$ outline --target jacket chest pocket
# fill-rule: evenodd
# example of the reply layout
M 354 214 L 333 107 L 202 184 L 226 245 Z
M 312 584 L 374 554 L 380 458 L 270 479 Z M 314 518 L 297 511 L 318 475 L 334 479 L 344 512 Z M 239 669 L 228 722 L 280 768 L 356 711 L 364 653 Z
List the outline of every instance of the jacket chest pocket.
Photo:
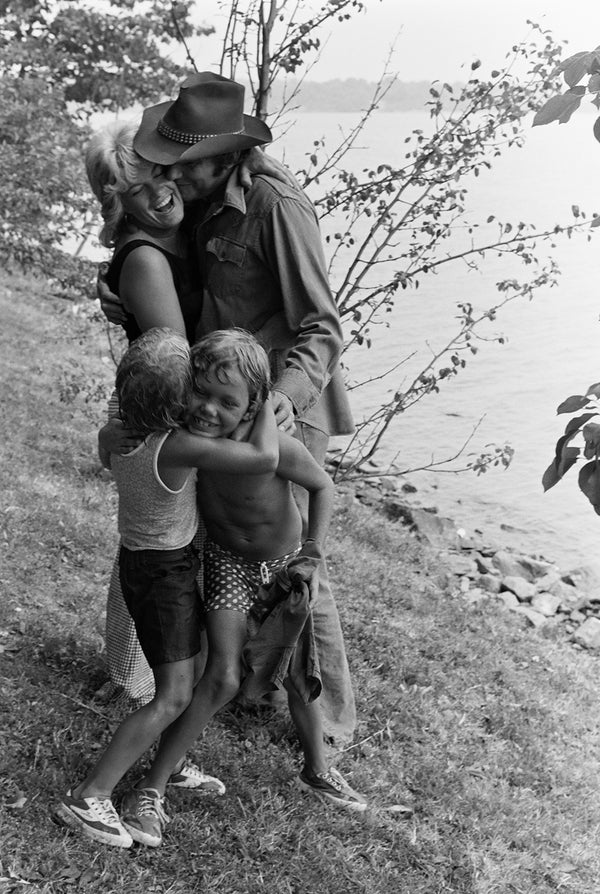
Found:
M 205 285 L 214 296 L 223 297 L 234 295 L 240 295 L 242 288 L 246 263 L 247 250 L 245 246 L 218 236 L 212 236 L 206 244 L 206 258 Z

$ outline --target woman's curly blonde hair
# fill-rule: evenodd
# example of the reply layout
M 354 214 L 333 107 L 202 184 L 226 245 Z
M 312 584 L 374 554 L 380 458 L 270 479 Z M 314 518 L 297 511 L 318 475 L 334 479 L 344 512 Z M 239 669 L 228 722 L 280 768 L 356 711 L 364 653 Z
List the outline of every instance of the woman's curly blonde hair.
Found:
M 121 416 L 127 427 L 138 431 L 144 435 L 157 431 L 166 431 L 182 426 L 193 386 L 189 344 L 186 339 L 171 329 L 155 327 L 147 331 L 133 341 L 123 356 L 117 369 L 116 384 Z
M 93 135 L 86 151 L 85 162 L 87 175 L 91 188 L 101 205 L 101 212 L 104 222 L 99 237 L 102 244 L 107 247 L 112 247 L 116 242 L 125 215 L 121 195 L 138 181 L 140 166 L 148 164 L 133 149 L 133 140 L 139 126 L 138 121 L 114 121 Z

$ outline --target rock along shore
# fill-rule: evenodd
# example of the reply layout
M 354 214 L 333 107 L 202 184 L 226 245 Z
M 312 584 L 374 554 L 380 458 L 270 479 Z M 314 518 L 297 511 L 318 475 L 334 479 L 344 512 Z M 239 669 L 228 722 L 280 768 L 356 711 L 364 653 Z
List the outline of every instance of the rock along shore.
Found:
M 545 557 L 519 552 L 511 548 L 491 543 L 477 530 L 470 533 L 459 527 L 449 518 L 439 515 L 436 508 L 416 505 L 414 495 L 418 490 L 401 478 L 369 476 L 369 477 L 339 482 L 337 488 L 342 500 L 357 500 L 379 511 L 392 521 L 406 526 L 414 535 L 434 548 L 440 559 L 439 586 L 456 595 L 461 595 L 470 605 L 483 601 L 495 600 L 536 628 L 547 625 L 562 626 L 566 637 L 574 647 L 600 651 L 600 567 L 586 564 L 565 572 Z M 330 471 L 335 470 L 336 458 L 330 457 Z

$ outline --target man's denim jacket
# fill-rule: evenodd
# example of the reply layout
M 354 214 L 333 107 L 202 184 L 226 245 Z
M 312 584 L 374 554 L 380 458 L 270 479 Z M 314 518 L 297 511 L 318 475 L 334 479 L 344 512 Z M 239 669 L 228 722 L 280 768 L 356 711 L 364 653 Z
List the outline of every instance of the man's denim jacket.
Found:
M 267 176 L 254 176 L 252 188 L 246 192 L 239 186 L 235 170 L 227 183 L 223 195 L 193 220 L 193 234 L 203 287 L 203 301 L 198 336 L 217 329 L 239 326 L 253 333 L 269 353 L 273 378 L 273 388 L 286 394 L 293 404 L 297 419 L 331 435 L 351 433 L 353 425 L 348 399 L 339 366 L 342 338 L 339 315 L 329 286 L 317 218 L 313 206 L 303 193 Z

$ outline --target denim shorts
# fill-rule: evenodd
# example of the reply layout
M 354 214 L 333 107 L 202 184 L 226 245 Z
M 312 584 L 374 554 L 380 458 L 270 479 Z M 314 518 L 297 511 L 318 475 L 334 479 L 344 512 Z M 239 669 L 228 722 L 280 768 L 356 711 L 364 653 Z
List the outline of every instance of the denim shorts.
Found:
M 196 581 L 200 563 L 196 551 L 189 545 L 183 548 L 172 550 L 146 550 L 132 551 L 121 545 L 119 557 L 120 580 L 124 599 L 133 620 L 142 649 L 151 669 L 163 664 L 191 658 L 200 651 L 201 606 Z

